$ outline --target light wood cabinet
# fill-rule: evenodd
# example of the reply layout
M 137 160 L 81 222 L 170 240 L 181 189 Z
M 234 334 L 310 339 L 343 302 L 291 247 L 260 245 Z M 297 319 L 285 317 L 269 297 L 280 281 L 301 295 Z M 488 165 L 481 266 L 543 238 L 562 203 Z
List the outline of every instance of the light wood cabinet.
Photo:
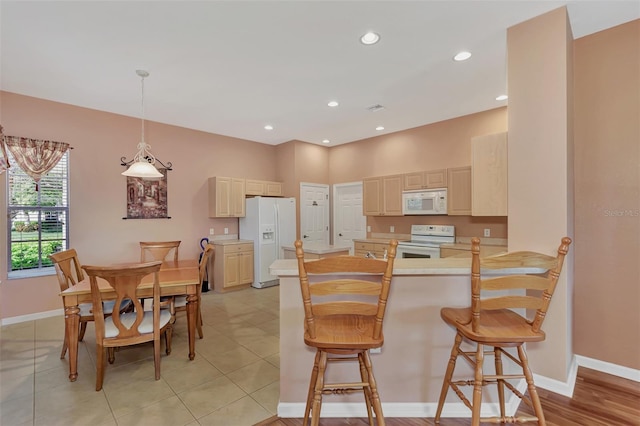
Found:
M 425 171 L 409 173 L 403 175 L 403 189 L 406 190 L 433 189 L 432 188 L 447 188 L 447 169 L 441 169 L 439 170 Z
M 245 217 L 245 180 L 241 179 L 225 177 L 211 177 L 208 182 L 209 198 L 209 217 L 217 218 L 224 217 Z
M 386 176 L 363 179 L 363 214 L 367 216 L 402 216 L 402 199 L 403 175 L 392 175 Z
M 282 182 L 264 181 L 260 180 L 246 179 L 246 196 L 271 196 L 276 197 L 283 196 Z
M 214 290 L 217 292 L 224 292 L 233 289 L 243 288 L 250 286 L 254 278 L 254 258 L 253 243 L 239 243 L 241 244 L 220 245 L 216 245 L 216 249 L 213 268 L 214 284 Z
M 471 215 L 472 210 L 471 199 L 471 169 L 470 165 L 465 167 L 453 168 L 448 169 L 448 202 L 447 215 Z
M 361 257 L 366 257 L 367 253 L 371 253 L 377 258 L 382 259 L 384 256 L 385 250 L 388 249 L 388 243 L 367 242 L 355 241 L 354 244 L 354 256 Z
M 475 137 L 471 139 L 472 157 L 472 216 L 507 216 L 507 182 L 508 178 L 507 169 L 507 132 L 497 134 Z

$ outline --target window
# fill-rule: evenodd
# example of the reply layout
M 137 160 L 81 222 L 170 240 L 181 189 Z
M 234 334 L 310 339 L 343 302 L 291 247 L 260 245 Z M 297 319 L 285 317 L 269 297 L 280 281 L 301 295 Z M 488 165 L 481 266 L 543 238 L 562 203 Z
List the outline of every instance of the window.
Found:
M 37 191 L 35 182 L 17 164 L 9 152 L 8 157 L 10 166 L 7 170 L 8 218 L 8 267 L 8 274 L 10 278 L 44 275 L 53 272 L 52 263 L 48 256 L 52 253 L 68 249 L 68 216 L 69 211 L 68 194 L 68 151 L 53 169 L 41 178 Z

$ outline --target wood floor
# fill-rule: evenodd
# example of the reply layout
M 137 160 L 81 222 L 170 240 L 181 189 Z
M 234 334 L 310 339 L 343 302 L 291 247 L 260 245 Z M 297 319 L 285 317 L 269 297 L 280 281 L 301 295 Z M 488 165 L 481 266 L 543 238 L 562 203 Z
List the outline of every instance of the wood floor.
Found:
M 542 389 L 538 389 L 548 426 L 640 426 L 640 383 L 616 377 L 592 370 L 580 367 L 576 381 L 573 398 L 562 396 Z M 423 426 L 434 425 L 433 419 L 401 418 L 385 418 L 387 426 Z M 363 426 L 368 425 L 367 419 L 326 418 L 320 421 L 320 426 Z M 281 419 L 274 417 L 257 424 L 256 426 L 302 426 L 302 419 Z M 470 419 L 457 419 L 445 418 L 441 420 L 440 426 L 466 426 L 470 425 Z M 526 404 L 521 404 L 520 413 L 530 413 Z

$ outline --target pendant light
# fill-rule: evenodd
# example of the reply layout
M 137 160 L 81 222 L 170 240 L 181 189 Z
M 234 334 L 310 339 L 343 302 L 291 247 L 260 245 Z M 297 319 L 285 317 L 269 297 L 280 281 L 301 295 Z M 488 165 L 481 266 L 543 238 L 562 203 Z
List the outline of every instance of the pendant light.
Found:
M 150 75 L 146 70 L 136 70 L 136 74 L 141 77 L 142 99 L 142 112 L 141 116 L 142 132 L 141 142 L 137 144 L 138 151 L 132 161 L 131 166 L 121 175 L 133 177 L 138 177 L 149 180 L 162 178 L 163 176 L 154 165 L 156 160 L 150 149 L 151 147 L 145 141 L 144 135 L 145 131 L 144 108 L 144 79 Z

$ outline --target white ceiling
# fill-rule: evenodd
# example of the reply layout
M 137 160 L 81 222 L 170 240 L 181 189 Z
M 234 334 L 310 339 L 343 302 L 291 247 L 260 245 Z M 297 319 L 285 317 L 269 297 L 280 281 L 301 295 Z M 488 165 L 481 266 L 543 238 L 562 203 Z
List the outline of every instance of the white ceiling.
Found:
M 141 85 L 135 70 L 142 68 L 151 72 L 145 83 L 145 119 L 274 145 L 295 139 L 316 144 L 328 138 L 333 146 L 505 105 L 494 98 L 506 91 L 506 28 L 566 4 L 575 39 L 640 17 L 639 0 L 521 1 L 219 1 L 83 1 L 0 1 L 1 34 L 1 90 L 136 117 L 141 115 Z M 372 47 L 359 43 L 359 36 L 370 29 L 381 34 L 381 41 Z M 463 49 L 473 52 L 472 59 L 458 64 L 451 57 Z M 378 103 L 386 107 L 373 113 L 366 109 Z M 341 102 L 337 109 L 326 106 L 331 99 Z M 265 131 L 264 124 L 272 124 L 275 130 Z M 381 124 L 385 131 L 374 130 Z

